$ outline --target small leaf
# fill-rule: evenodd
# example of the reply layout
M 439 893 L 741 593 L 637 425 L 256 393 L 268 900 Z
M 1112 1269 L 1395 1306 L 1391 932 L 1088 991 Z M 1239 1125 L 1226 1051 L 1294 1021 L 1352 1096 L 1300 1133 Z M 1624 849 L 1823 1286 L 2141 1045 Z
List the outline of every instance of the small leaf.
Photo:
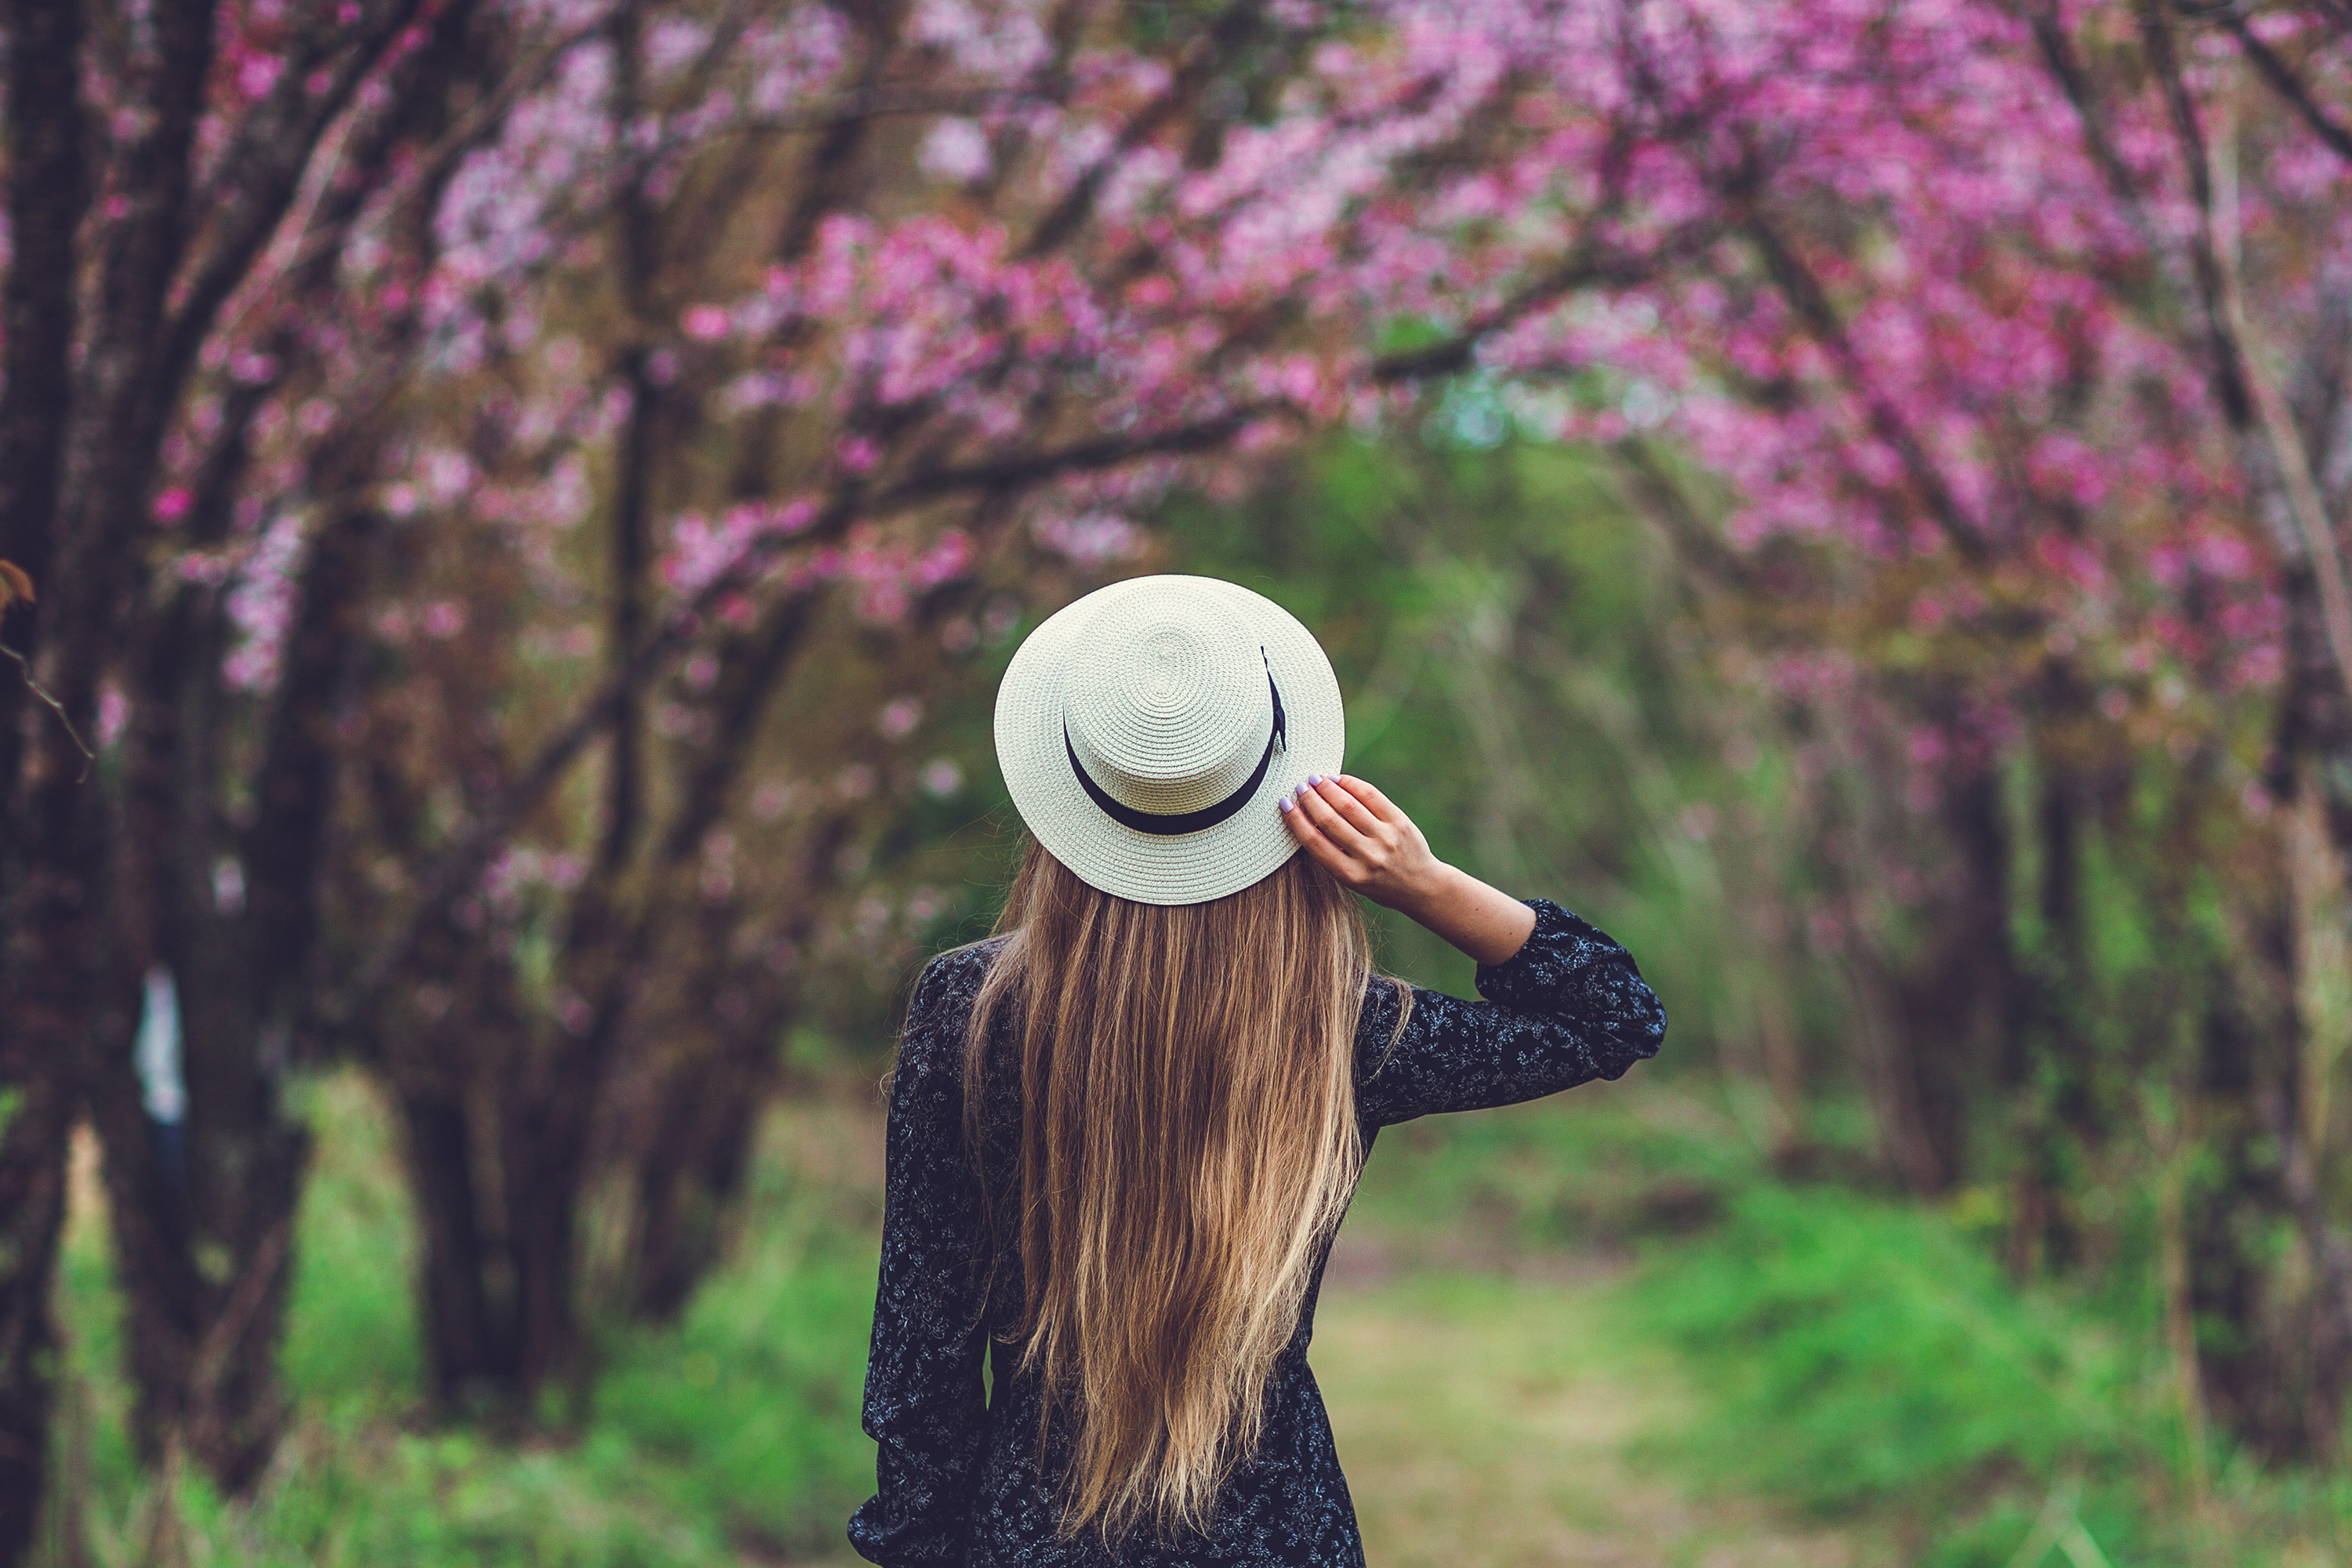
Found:
M 4 612 L 13 603 L 20 599 L 26 603 L 34 603 L 37 597 L 32 579 L 21 567 L 5 559 L 0 559 L 0 612 Z

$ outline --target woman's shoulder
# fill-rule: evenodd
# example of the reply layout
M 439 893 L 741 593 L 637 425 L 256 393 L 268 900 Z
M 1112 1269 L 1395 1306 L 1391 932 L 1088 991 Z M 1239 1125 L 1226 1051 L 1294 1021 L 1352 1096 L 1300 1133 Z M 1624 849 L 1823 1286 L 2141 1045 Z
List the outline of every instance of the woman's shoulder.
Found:
M 908 1010 L 906 1036 L 909 1042 L 927 1037 L 960 1037 L 987 974 L 1005 939 L 994 937 L 942 952 L 927 963 L 917 980 Z

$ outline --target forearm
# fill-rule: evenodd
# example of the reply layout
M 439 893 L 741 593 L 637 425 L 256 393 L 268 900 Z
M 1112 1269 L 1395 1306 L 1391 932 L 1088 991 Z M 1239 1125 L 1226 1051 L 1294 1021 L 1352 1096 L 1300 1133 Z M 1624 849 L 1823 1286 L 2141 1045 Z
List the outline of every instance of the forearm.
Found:
M 1395 907 L 1479 963 L 1499 965 L 1516 954 L 1535 929 L 1537 916 L 1530 907 L 1459 868 L 1441 862 L 1428 874 L 1424 886 L 1417 887 Z
M 1501 964 L 1517 952 L 1537 926 L 1533 909 L 1434 857 L 1411 819 L 1368 782 L 1347 775 L 1329 780 L 1312 775 L 1281 802 L 1289 825 L 1307 852 L 1349 888 L 1382 905 L 1402 911 L 1483 964 Z

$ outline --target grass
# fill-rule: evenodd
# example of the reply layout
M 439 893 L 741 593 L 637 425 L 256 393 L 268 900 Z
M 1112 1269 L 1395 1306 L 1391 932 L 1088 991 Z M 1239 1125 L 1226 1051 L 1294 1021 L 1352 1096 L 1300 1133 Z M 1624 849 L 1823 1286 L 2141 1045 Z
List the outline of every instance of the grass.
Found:
M 1608 1562 L 1621 1560 L 1575 1543 L 1579 1517 L 1609 1520 L 1608 1539 L 1645 1543 L 1627 1562 L 1846 1561 L 1980 1568 L 2352 1563 L 2352 1484 L 2334 1476 L 2267 1474 L 2242 1456 L 2219 1455 L 2210 1491 L 2189 1495 L 2170 1373 L 2141 1315 L 2118 1322 L 2112 1303 L 2015 1286 L 1964 1217 L 1834 1183 L 1789 1184 L 1771 1175 L 1729 1110 L 1699 1082 L 1636 1077 L 1621 1085 L 1479 1116 L 1434 1118 L 1382 1134 L 1333 1267 L 1339 1290 L 1317 1345 L 1349 1333 L 1390 1364 L 1425 1366 L 1427 1378 L 1359 1372 L 1333 1356 L 1334 1426 L 1394 1433 L 1402 1470 L 1461 1455 L 1465 1497 L 1502 1485 L 1517 1502 L 1484 1548 L 1447 1542 L 1444 1510 L 1415 1510 L 1381 1493 L 1380 1528 L 1392 1561 Z M 1528 1390 L 1565 1378 L 1581 1416 L 1614 1424 L 1605 1454 L 1566 1448 L 1528 1404 Z M 1660 1489 L 1630 1512 L 1610 1501 L 1622 1489 L 1556 1479 L 1599 1461 Z M 1726 1514 L 1748 1520 L 1734 1543 L 1706 1544 Z
M 1607 1279 L 1415 1270 L 1377 1282 L 1343 1282 L 1326 1296 L 1312 1353 L 1372 1561 L 1388 1568 L 1540 1564 L 1706 1564 L 1707 1568 L 1834 1568 L 1890 1560 L 1868 1526 L 1797 1519 L 1755 1497 L 1698 1491 L 1672 1460 L 1641 1454 L 1646 1437 L 1692 1422 L 1704 1404 L 1687 1372 L 1656 1344 L 1604 1331 L 1613 1284 Z
M 2186 1496 L 2162 1366 L 2145 1336 L 2082 1301 L 2015 1289 L 1976 1237 L 1939 1212 L 1835 1185 L 1779 1183 L 1707 1092 L 1642 1078 L 1533 1106 L 1414 1123 L 1382 1135 L 1330 1268 L 1314 1353 L 1375 1563 L 1990 1567 L 2351 1563 L 2352 1491 L 2336 1478 L 2273 1476 L 2223 1454 L 2202 1501 Z M 865 1100 L 782 1108 L 771 1125 L 735 1247 L 674 1327 L 611 1334 L 585 1418 L 569 1436 L 513 1443 L 421 1419 L 422 1363 L 408 1278 L 415 1245 L 384 1117 L 361 1079 L 338 1075 L 308 1086 L 320 1155 L 303 1211 L 284 1369 L 298 1403 L 289 1438 L 253 1499 L 230 1505 L 184 1479 L 165 1509 L 129 1451 L 116 1311 L 90 1151 L 80 1148 L 58 1302 L 68 1347 L 60 1452 L 82 1497 L 83 1561 L 108 1568 L 157 1562 L 159 1542 L 192 1564 L 641 1568 L 845 1561 L 841 1522 L 871 1485 L 871 1447 L 856 1429 L 878 1218 L 878 1110 Z
M 120 1326 L 90 1148 L 81 1146 L 60 1285 L 59 1317 L 68 1334 L 67 1389 L 88 1479 L 82 1532 L 88 1559 L 104 1568 L 143 1566 L 164 1546 L 192 1563 L 348 1568 L 473 1564 L 541 1568 L 702 1568 L 839 1551 L 841 1521 L 871 1487 L 871 1447 L 856 1427 L 856 1399 L 870 1325 L 875 1185 L 868 1130 L 858 1120 L 788 1109 L 772 1122 L 736 1254 L 668 1331 L 612 1335 L 586 1421 L 569 1439 L 506 1443 L 471 1427 L 433 1428 L 422 1420 L 423 1363 L 409 1275 L 416 1244 L 383 1114 L 362 1079 L 342 1074 L 308 1084 L 304 1106 L 320 1132 L 316 1168 L 304 1199 L 282 1368 L 298 1405 L 289 1436 L 250 1502 L 228 1505 L 196 1478 L 182 1479 L 162 1521 L 153 1480 L 138 1473 L 126 1435 L 127 1393 L 119 1373 Z

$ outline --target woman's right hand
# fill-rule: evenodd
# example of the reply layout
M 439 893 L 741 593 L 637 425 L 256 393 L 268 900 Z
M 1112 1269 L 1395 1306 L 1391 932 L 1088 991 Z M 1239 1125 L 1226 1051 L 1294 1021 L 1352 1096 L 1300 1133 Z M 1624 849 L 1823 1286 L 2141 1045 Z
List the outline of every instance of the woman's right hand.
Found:
M 1535 926 L 1533 909 L 1437 858 L 1412 821 L 1375 786 L 1355 776 L 1312 776 L 1281 802 L 1285 818 L 1307 852 L 1344 885 L 1378 903 L 1408 915 L 1481 963 L 1498 964 L 1517 952 Z

